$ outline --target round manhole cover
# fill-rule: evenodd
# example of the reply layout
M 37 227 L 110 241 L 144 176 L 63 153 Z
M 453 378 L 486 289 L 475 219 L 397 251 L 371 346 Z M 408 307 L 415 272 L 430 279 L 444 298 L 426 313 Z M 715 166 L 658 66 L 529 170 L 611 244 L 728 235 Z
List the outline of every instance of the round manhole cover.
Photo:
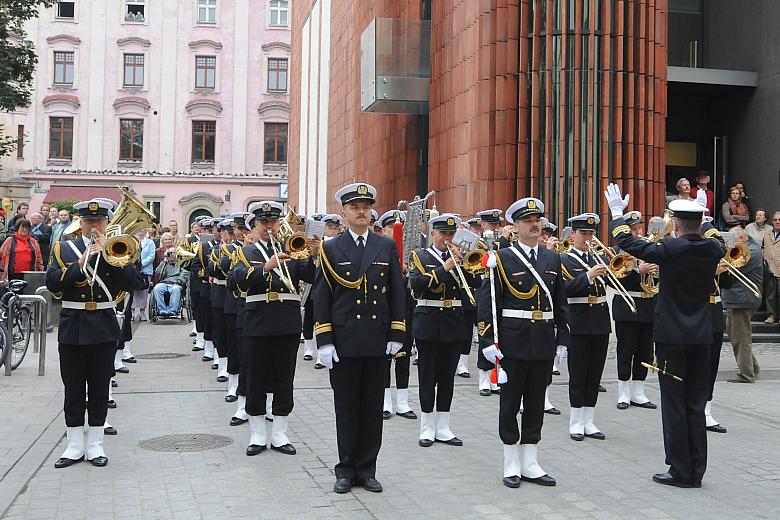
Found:
M 178 358 L 187 357 L 186 354 L 177 353 L 159 352 L 157 353 L 150 353 L 142 354 L 135 356 L 139 359 L 155 360 L 174 359 Z
M 228 446 L 233 443 L 232 439 L 223 436 L 208 434 L 180 434 L 159 437 L 146 440 L 139 443 L 140 447 L 151 451 L 166 452 L 197 452 L 220 448 Z

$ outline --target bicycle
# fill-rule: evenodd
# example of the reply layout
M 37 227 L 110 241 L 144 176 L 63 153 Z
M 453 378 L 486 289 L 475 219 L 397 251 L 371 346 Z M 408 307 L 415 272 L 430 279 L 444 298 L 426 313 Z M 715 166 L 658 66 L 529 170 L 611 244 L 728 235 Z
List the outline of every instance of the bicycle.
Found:
M 7 362 L 11 362 L 11 369 L 15 370 L 20 365 L 26 354 L 32 335 L 32 312 L 30 306 L 24 303 L 18 296 L 28 283 L 23 280 L 0 281 L 0 289 L 5 291 L 0 300 L 0 366 Z M 14 319 L 12 324 L 8 324 L 11 305 L 14 309 Z M 8 333 L 9 329 L 12 333 L 10 343 Z

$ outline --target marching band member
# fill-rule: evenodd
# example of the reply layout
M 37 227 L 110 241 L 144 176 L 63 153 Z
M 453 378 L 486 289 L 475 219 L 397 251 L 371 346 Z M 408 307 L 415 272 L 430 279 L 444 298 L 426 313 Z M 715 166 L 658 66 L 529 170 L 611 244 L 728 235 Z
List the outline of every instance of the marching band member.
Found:
M 224 249 L 224 253 L 220 259 L 220 269 L 225 275 L 226 282 L 223 309 L 223 340 L 225 347 L 227 360 L 226 369 L 228 380 L 228 389 L 225 398 L 225 402 L 235 402 L 238 398 L 237 392 L 239 383 L 240 363 L 239 338 L 237 336 L 237 315 L 239 307 L 239 291 L 228 287 L 227 279 L 229 275 L 236 249 L 243 247 L 245 224 L 245 219 L 248 213 L 240 212 L 231 215 L 231 224 L 229 230 L 229 242 Z
M 387 363 L 387 369 L 385 373 L 385 388 L 383 414 L 383 419 L 391 419 L 393 412 L 393 405 L 391 387 L 391 373 L 392 365 L 395 365 L 396 395 L 396 402 L 395 413 L 402 417 L 414 420 L 418 417 L 408 404 L 408 392 L 411 358 L 411 350 L 414 343 L 411 325 L 415 302 L 407 283 L 404 283 L 406 296 L 405 321 L 407 325 L 403 349 L 404 354 L 396 357 L 389 357 Z M 385 213 L 377 220 L 382 227 L 384 237 L 393 239 L 393 226 L 397 215 L 401 223 L 405 222 L 405 211 L 392 210 Z
M 108 391 L 113 370 L 113 361 L 120 332 L 115 311 L 116 301 L 123 297 L 124 292 L 130 291 L 141 285 L 142 279 L 134 265 L 114 267 L 101 257 L 104 247 L 110 204 L 94 199 L 73 205 L 80 217 L 81 237 L 56 243 L 52 253 L 53 260 L 46 271 L 46 286 L 52 293 L 60 296 L 62 300 L 58 337 L 60 368 L 65 389 L 64 410 L 67 432 L 67 449 L 55 464 L 56 469 L 67 467 L 86 458 L 95 466 L 105 466 L 108 462 L 103 446 L 103 439 L 108 407 Z M 88 429 L 86 433 L 86 447 L 84 427 L 85 412 L 88 412 Z
M 482 223 L 479 217 L 468 219 L 465 223 L 466 227 L 471 231 L 478 234 L 478 235 L 482 235 L 483 229 Z
M 202 231 L 200 224 L 202 217 L 196 217 L 191 226 L 191 232 L 187 237 L 188 247 L 191 252 L 196 253 L 195 258 L 189 262 L 187 269 L 190 273 L 189 280 L 189 286 L 190 306 L 192 310 L 193 322 L 193 332 L 189 335 L 194 336 L 192 351 L 196 352 L 204 350 L 203 325 L 198 323 L 198 304 L 202 282 L 198 274 L 200 267 L 197 252 Z
M 569 397 L 571 409 L 570 422 L 570 436 L 572 440 L 581 441 L 586 437 L 602 440 L 606 437 L 594 424 L 594 416 L 599 390 L 599 385 L 606 358 L 611 326 L 611 320 L 606 295 L 605 277 L 609 268 L 598 262 L 588 250 L 600 220 L 595 213 L 585 213 L 568 219 L 573 231 L 573 250 L 561 255 L 569 313 L 570 339 L 567 351 L 569 378 Z
M 707 461 L 706 431 L 704 410 L 708 399 L 711 361 L 712 325 L 711 310 L 708 304 L 718 264 L 726 253 L 722 238 L 710 224 L 701 225 L 705 208 L 694 201 L 676 199 L 668 205 L 673 214 L 676 238 L 664 238 L 655 244 L 633 236 L 622 217 L 630 196 L 623 198 L 618 185 L 610 184 L 605 194 L 612 216 L 610 231 L 621 249 L 638 258 L 659 265 L 659 285 L 664 288 L 659 292 L 654 334 L 661 392 L 661 405 L 666 463 L 670 466 L 667 472 L 653 475 L 653 481 L 661 484 L 685 488 L 700 487 Z
M 483 284 L 478 293 L 479 333 L 481 347 L 488 361 L 495 364 L 498 359 L 507 377 L 500 394 L 499 435 L 504 445 L 504 486 L 517 489 L 523 480 L 546 486 L 554 486 L 557 482 L 541 468 L 537 461 L 537 445 L 541 438 L 545 390 L 552 379 L 551 368 L 557 345 L 564 345 L 568 342 L 567 304 L 563 284 L 561 258 L 548 249 L 539 247 L 540 219 L 544 212 L 544 204 L 536 198 L 524 198 L 511 205 L 506 214 L 509 221 L 513 223 L 519 241 L 489 254 L 487 265 L 493 274 Z M 518 428 L 517 417 L 522 401 L 526 404 L 522 417 L 522 433 Z M 494 323 L 498 323 L 499 333 L 494 332 Z
M 210 300 L 211 288 L 207 271 L 209 258 L 214 245 L 213 240 L 208 241 L 202 240 L 198 244 L 196 255 L 191 264 L 194 275 L 191 280 L 197 278 L 196 284 L 198 301 L 195 307 L 197 311 L 196 325 L 199 329 L 197 340 L 202 340 L 203 353 L 202 362 L 214 361 L 214 346 L 212 340 L 212 325 L 210 317 L 211 304 Z M 204 233 L 210 233 L 213 221 L 212 217 L 206 217 L 199 220 Z
M 287 437 L 288 417 L 293 408 L 293 383 L 297 353 L 302 324 L 300 309 L 300 296 L 296 291 L 300 281 L 314 282 L 314 255 L 318 244 L 316 240 L 309 243 L 311 257 L 306 260 L 293 260 L 284 252 L 279 250 L 279 244 L 274 237 L 279 235 L 283 205 L 273 201 L 258 201 L 249 206 L 250 215 L 246 219 L 247 224 L 258 229 L 258 242 L 242 247 L 234 272 L 239 287 L 247 292 L 244 321 L 244 337 L 249 376 L 247 391 L 246 410 L 249 417 L 251 435 L 246 454 L 250 456 L 256 455 L 267 449 L 267 431 L 262 416 L 266 414 L 266 394 L 269 389 L 273 394 L 273 422 L 271 434 L 271 449 L 289 455 L 296 455 L 296 449 Z
M 463 262 L 460 248 L 448 246 L 461 220 L 455 215 L 445 213 L 431 219 L 428 223 L 431 235 L 431 247 L 414 251 L 408 268 L 411 291 L 417 302 L 414 312 L 413 335 L 418 351 L 419 394 L 422 413 L 419 441 L 420 447 L 431 447 L 435 441 L 454 446 L 463 446 L 462 441 L 451 432 L 449 425 L 450 411 L 454 388 L 454 373 L 462 346 L 464 317 L 461 299 L 461 281 L 456 273 L 456 262 Z M 461 270 L 468 285 L 475 288 L 480 284 L 480 278 Z
M 347 494 L 355 484 L 371 492 L 382 492 L 382 486 L 376 479 L 376 462 L 381 444 L 384 377 L 388 355 L 393 356 L 402 349 L 406 330 L 404 319 L 405 310 L 403 281 L 398 252 L 395 242 L 369 232 L 370 210 L 376 199 L 376 190 L 366 183 L 354 183 L 337 190 L 336 199 L 342 206 L 348 230 L 339 237 L 321 243 L 320 260 L 313 290 L 315 301 L 315 332 L 321 361 L 330 369 L 330 380 L 334 395 L 339 461 L 335 468 L 336 478 L 334 492 Z
M 336 237 L 341 233 L 342 229 L 342 220 L 340 216 L 335 214 L 328 214 L 323 217 L 322 221 L 326 223 L 325 234 L 326 237 Z
M 621 279 L 622 284 L 634 299 L 637 313 L 632 312 L 625 300 L 616 296 L 611 303 L 617 341 L 618 398 L 617 408 L 623 410 L 631 406 L 652 409 L 658 408 L 644 394 L 644 384 L 648 370 L 641 363 L 653 363 L 653 345 L 652 338 L 655 307 L 653 295 L 644 291 L 640 283 L 641 276 L 655 272 L 658 266 L 647 262 L 641 262 L 636 270 Z M 634 237 L 643 237 L 642 216 L 639 211 L 632 211 L 623 216 Z
M 229 380 L 227 369 L 228 357 L 228 348 L 225 342 L 225 330 L 224 307 L 227 290 L 227 273 L 222 268 L 221 259 L 227 252 L 226 248 L 231 239 L 230 232 L 232 225 L 232 218 L 222 218 L 216 226 L 219 239 L 212 249 L 209 258 L 207 271 L 211 282 L 211 305 L 210 314 L 212 326 L 212 340 L 215 347 L 216 358 L 218 366 L 217 381 L 223 383 Z

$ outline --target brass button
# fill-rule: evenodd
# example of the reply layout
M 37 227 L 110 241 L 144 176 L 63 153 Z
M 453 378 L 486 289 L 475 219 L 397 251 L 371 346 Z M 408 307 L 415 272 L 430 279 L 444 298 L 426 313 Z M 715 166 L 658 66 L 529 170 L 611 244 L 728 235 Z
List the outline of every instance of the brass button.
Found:
M 377 303 L 377 301 L 375 300 L 373 300 L 373 304 L 376 305 Z
M 384 274 L 386 273 L 382 272 L 380 273 L 380 277 L 384 277 Z
M 86 295 L 84 294 L 82 294 L 81 297 L 82 299 L 86 299 Z
M 375 320 L 377 319 L 376 315 L 372 315 L 372 319 Z
M 375 284 L 373 287 L 374 290 L 377 290 L 378 288 L 377 284 L 376 286 Z
M 348 276 L 351 275 L 351 274 L 348 270 L 345 274 Z
M 439 309 L 442 313 L 444 309 L 440 307 Z
M 359 320 L 361 319 L 361 315 L 359 314 L 355 316 L 357 317 L 356 318 Z
M 357 305 L 361 304 L 361 300 L 359 298 L 357 301 L 356 299 L 356 304 L 359 304 Z

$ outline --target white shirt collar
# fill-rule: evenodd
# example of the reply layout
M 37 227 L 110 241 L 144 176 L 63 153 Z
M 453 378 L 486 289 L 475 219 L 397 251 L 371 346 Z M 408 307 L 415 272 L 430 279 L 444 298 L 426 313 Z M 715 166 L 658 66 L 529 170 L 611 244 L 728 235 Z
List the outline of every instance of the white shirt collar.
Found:
M 537 259 L 538 257 L 538 242 L 534 247 L 530 247 L 519 241 L 516 242 L 523 252 L 524 254 L 530 258 L 530 253 L 533 249 L 534 255 Z
M 363 234 L 359 235 L 356 233 L 350 228 L 349 227 L 349 232 L 352 237 L 354 242 L 358 245 L 358 237 L 361 236 L 363 237 L 363 245 L 365 246 L 367 243 L 367 239 L 369 232 L 368 228 Z
M 89 246 L 90 238 L 82 234 L 81 238 L 85 246 Z

